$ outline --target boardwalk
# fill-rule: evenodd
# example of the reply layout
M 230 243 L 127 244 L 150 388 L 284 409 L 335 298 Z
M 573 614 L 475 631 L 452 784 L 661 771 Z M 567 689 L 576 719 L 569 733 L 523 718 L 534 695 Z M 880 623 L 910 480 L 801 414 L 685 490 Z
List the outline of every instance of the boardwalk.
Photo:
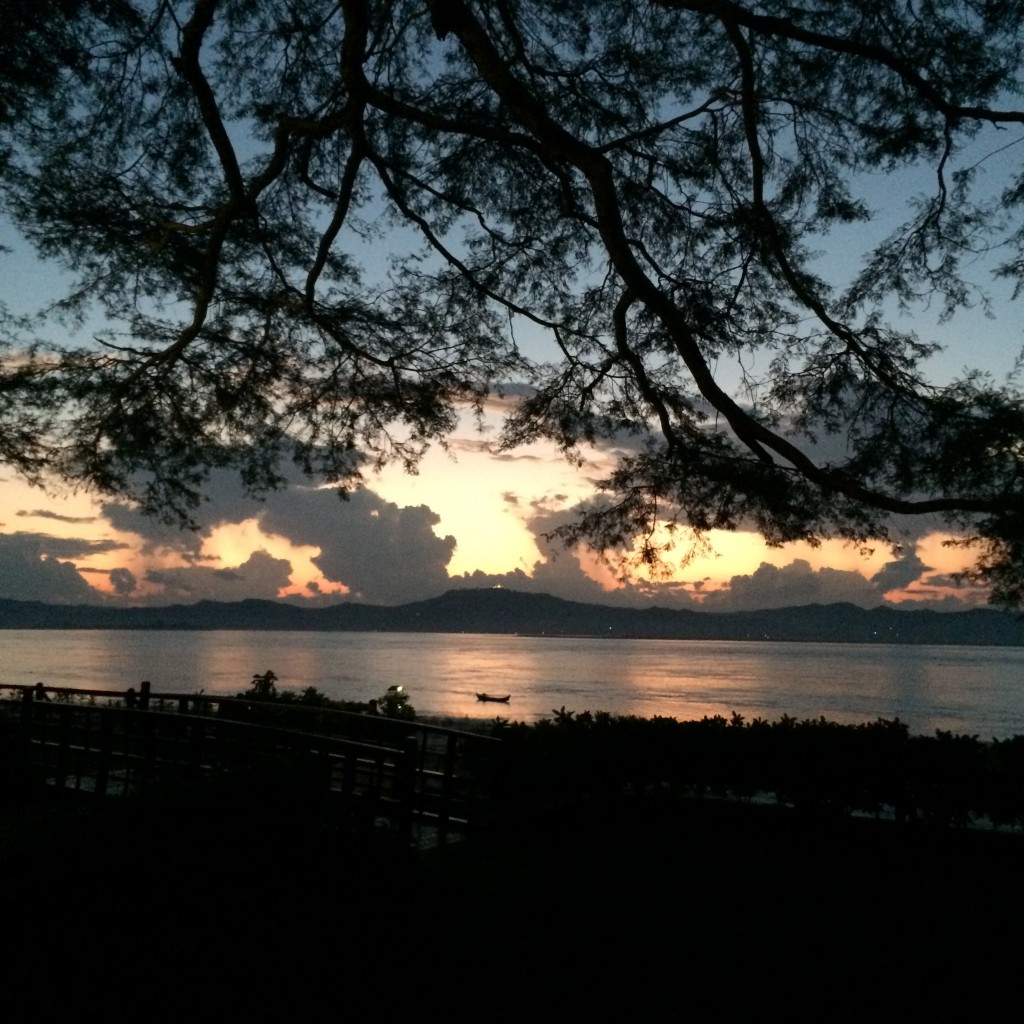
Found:
M 144 683 L 139 692 L 5 686 L 15 701 L 5 701 L 7 714 L 15 716 L 33 775 L 51 788 L 110 797 L 137 795 L 157 787 L 183 783 L 189 787 L 251 788 L 295 805 L 327 830 L 385 829 L 403 840 L 447 837 L 477 824 L 492 783 L 498 742 L 487 737 L 418 723 L 316 708 L 184 694 L 152 693 Z

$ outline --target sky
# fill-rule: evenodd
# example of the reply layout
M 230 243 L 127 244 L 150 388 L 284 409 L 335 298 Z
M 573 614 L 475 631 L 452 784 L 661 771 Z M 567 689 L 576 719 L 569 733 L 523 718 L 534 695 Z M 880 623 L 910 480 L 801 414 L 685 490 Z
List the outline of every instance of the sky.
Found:
M 508 587 L 582 601 L 629 605 L 660 605 L 726 611 L 844 601 L 867 607 L 890 603 L 951 610 L 983 605 L 988 595 L 978 586 L 957 586 L 951 575 L 970 565 L 971 552 L 951 546 L 939 523 L 926 519 L 896 523 L 897 549 L 883 542 L 866 551 L 837 542 L 770 548 L 749 532 L 711 533 L 700 546 L 683 532 L 661 573 L 654 578 L 583 547 L 568 551 L 547 536 L 595 494 L 595 482 L 609 473 L 616 454 L 612 448 L 587 450 L 581 467 L 570 464 L 551 447 L 540 444 L 510 452 L 495 451 L 496 417 L 487 418 L 483 434 L 468 415 L 447 447 L 431 449 L 414 476 L 394 466 L 368 477 L 364 486 L 343 502 L 334 491 L 298 477 L 260 502 L 243 497 L 235 479 L 221 472 L 211 477 L 197 532 L 182 532 L 140 515 L 133 507 L 81 491 L 33 489 L 0 465 L 0 598 L 122 605 L 154 605 L 256 597 L 316 605 L 341 601 L 397 604 L 434 597 L 454 588 Z M 1018 311 L 1010 300 L 1012 282 L 994 282 L 983 265 L 978 275 L 993 301 L 990 310 L 975 309 L 944 324 L 937 309 L 919 309 L 901 325 L 946 345 L 933 368 L 940 380 L 974 366 L 1001 377 L 1013 371 L 1024 341 Z M 7 224 L 0 223 L 0 299 L 14 314 L 38 309 L 62 294 L 64 283 L 51 267 L 40 264 Z M 879 174 L 863 184 L 882 226 L 891 225 L 908 193 L 908 182 Z M 847 276 L 847 253 L 868 250 L 879 238 L 856 234 L 824 241 L 821 269 L 835 281 Z M 1015 166 L 1023 134 L 1016 135 L 1013 153 L 1004 142 L 990 148 L 989 165 Z
M 881 542 L 867 552 L 838 542 L 769 548 L 752 532 L 712 533 L 701 546 L 683 532 L 656 578 L 583 548 L 568 551 L 545 535 L 570 520 L 614 465 L 613 448 L 585 450 L 583 466 L 570 465 L 554 448 L 540 444 L 510 452 L 495 451 L 499 408 L 493 408 L 481 434 L 473 417 L 467 416 L 445 450 L 432 448 L 414 476 L 394 466 L 367 478 L 365 486 L 343 502 L 334 491 L 298 477 L 260 502 L 243 497 L 235 479 L 225 472 L 212 475 L 197 532 L 180 532 L 139 514 L 133 507 L 81 491 L 33 489 L 0 465 L 0 598 L 121 605 L 154 605 L 256 597 L 317 605 L 341 601 L 395 604 L 431 598 L 453 588 L 502 586 L 587 602 L 727 611 L 845 601 L 866 607 L 888 604 L 955 610 L 986 604 L 987 594 L 979 587 L 957 586 L 950 575 L 969 566 L 971 553 L 949 547 L 940 523 L 926 519 L 897 523 L 898 551 Z M 918 324 L 923 333 L 941 336 L 947 347 L 935 372 L 952 376 L 968 365 L 980 365 L 998 376 L 1011 371 L 1022 341 L 1014 306 L 1002 302 L 992 318 L 975 311 L 951 325 Z M 52 297 L 59 285 L 20 245 L 0 258 L 0 299 L 17 311 Z
M 431 450 L 416 476 L 389 467 L 343 501 L 335 490 L 298 478 L 259 502 L 244 496 L 234 476 L 224 470 L 211 476 L 195 533 L 169 527 L 129 506 L 82 492 L 42 492 L 7 472 L 0 477 L 0 597 L 61 603 L 152 605 L 265 598 L 310 605 L 349 601 L 391 605 L 435 597 L 450 589 L 498 587 L 549 593 L 569 600 L 637 606 L 654 605 L 723 611 L 847 601 L 866 607 L 913 601 L 915 606 L 958 609 L 985 603 L 980 588 L 954 586 L 948 574 L 966 566 L 965 552 L 942 546 L 949 537 L 927 521 L 910 526 L 898 553 L 883 543 L 866 552 L 837 542 L 770 549 L 752 532 L 712 533 L 703 547 L 682 535 L 658 577 L 630 570 L 585 548 L 568 550 L 546 536 L 594 493 L 593 483 L 609 468 L 615 452 L 592 450 L 582 467 L 575 467 L 541 444 L 501 455 L 468 422 L 452 439 L 448 451 Z
M 987 595 L 982 588 L 957 585 L 951 575 L 968 567 L 971 553 L 951 546 L 939 523 L 927 519 L 897 523 L 898 550 L 883 542 L 866 551 L 837 542 L 769 548 L 752 532 L 712 533 L 700 545 L 682 531 L 661 572 L 653 578 L 626 565 L 584 547 L 569 551 L 546 536 L 595 494 L 595 482 L 610 472 L 617 452 L 613 448 L 585 450 L 583 466 L 570 465 L 553 447 L 540 444 L 506 453 L 494 450 L 500 409 L 494 406 L 481 434 L 474 418 L 467 416 L 445 449 L 433 448 L 413 476 L 394 466 L 368 477 L 364 486 L 343 502 L 334 490 L 297 477 L 261 502 L 245 498 L 232 475 L 212 475 L 196 532 L 182 532 L 143 516 L 130 506 L 80 491 L 34 489 L 0 465 L 0 597 L 61 603 L 153 605 L 256 597 L 311 604 L 352 601 L 391 605 L 430 598 L 456 588 L 507 587 L 593 603 L 664 606 L 726 611 L 846 601 L 866 607 L 888 604 L 955 610 L 986 604 Z M 953 376 L 970 364 L 1000 375 L 1011 372 L 1021 347 L 1021 332 L 1014 306 L 1005 301 L 994 304 L 995 316 L 975 309 L 951 324 L 939 324 L 937 315 L 918 312 L 915 327 L 947 345 L 935 368 L 938 376 Z M 16 312 L 39 306 L 59 292 L 60 282 L 8 233 L 0 242 L 14 243 L 13 251 L 1 255 L 0 299 Z

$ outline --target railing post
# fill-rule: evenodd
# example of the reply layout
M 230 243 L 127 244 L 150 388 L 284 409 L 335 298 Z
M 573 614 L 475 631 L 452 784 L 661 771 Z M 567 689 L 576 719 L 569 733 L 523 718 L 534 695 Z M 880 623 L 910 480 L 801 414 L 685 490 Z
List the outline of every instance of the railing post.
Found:
M 25 687 L 22 691 L 21 712 L 21 724 L 23 733 L 28 736 L 33 718 L 33 710 L 34 698 L 33 689 L 29 687 Z
M 342 784 L 341 790 L 343 798 L 343 803 L 348 811 L 348 804 L 354 796 L 358 764 L 357 763 L 357 755 L 353 749 L 349 749 L 344 752 L 343 761 Z
M 66 788 L 68 765 L 68 760 L 70 752 L 70 706 L 62 703 L 57 706 L 58 718 L 58 739 L 57 762 L 55 768 L 55 784 L 58 789 Z
M 142 767 L 143 785 L 149 785 L 153 780 L 156 769 L 157 758 L 155 728 L 155 724 L 152 717 L 148 715 L 139 715 L 139 719 L 142 744 Z
M 100 717 L 99 740 L 99 753 L 96 782 L 96 796 L 104 796 L 107 792 L 112 751 L 112 720 L 113 710 L 107 707 L 97 709 Z
M 453 734 L 448 734 L 443 767 L 440 803 L 438 814 L 438 824 L 442 836 L 446 836 L 450 819 L 450 809 L 457 757 L 457 737 Z
M 418 745 L 416 736 L 408 736 L 402 742 L 400 761 L 396 766 L 399 770 L 399 796 L 400 800 L 399 823 L 399 838 L 406 845 L 411 844 L 412 832 L 413 806 L 415 793 L 416 769 Z
M 206 724 L 201 721 L 194 721 L 190 724 L 189 735 L 189 750 L 188 759 L 189 767 L 194 774 L 198 775 L 201 767 L 206 729 Z

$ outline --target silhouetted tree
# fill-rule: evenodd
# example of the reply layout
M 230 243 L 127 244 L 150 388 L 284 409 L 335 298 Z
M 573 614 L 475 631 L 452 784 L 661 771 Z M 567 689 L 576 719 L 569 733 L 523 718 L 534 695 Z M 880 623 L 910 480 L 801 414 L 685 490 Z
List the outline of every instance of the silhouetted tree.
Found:
M 412 720 L 416 717 L 415 709 L 410 702 L 410 696 L 401 685 L 390 685 L 376 702 L 379 713 L 388 718 Z
M 772 543 L 835 534 L 861 540 L 885 536 L 892 513 L 932 513 L 980 538 L 976 575 L 1005 603 L 1024 599 L 1024 415 L 1019 391 L 973 372 L 936 386 L 924 374 L 933 343 L 889 325 L 893 309 L 935 303 L 950 316 L 979 297 L 962 267 L 1000 245 L 996 271 L 1018 283 L 1024 266 L 1024 179 L 1012 165 L 1003 184 L 980 184 L 987 158 L 1020 138 L 1022 5 L 1008 0 L 737 2 L 730 0 L 310 0 L 298 5 L 268 0 L 46 4 L 47 22 L 10 4 L 26 30 L 3 41 L 0 92 L 3 207 L 43 256 L 72 271 L 76 282 L 55 312 L 69 320 L 101 313 L 107 325 L 88 345 L 57 344 L 53 330 L 8 319 L 0 395 L 0 456 L 32 478 L 51 473 L 140 500 L 145 509 L 187 521 L 210 466 L 235 465 L 254 491 L 276 484 L 282 457 L 346 486 L 370 461 L 414 465 L 428 444 L 452 431 L 458 410 L 519 384 L 503 443 L 550 437 L 571 455 L 581 442 L 637 438 L 605 485 L 609 496 L 564 533 L 608 548 L 641 537 L 640 558 L 656 559 L 655 524 L 685 522 L 702 530 L 754 523 Z M 869 193 L 879 182 L 908 199 L 903 221 L 876 225 Z M 856 237 L 874 238 L 854 267 Z M 841 258 L 829 264 L 815 255 L 832 244 Z M 850 224 L 874 228 L 871 236 L 843 234 Z
M 254 674 L 251 683 L 251 687 L 247 695 L 253 699 L 262 700 L 274 700 L 277 696 L 276 683 L 278 678 L 272 670 L 268 670 L 261 674 Z

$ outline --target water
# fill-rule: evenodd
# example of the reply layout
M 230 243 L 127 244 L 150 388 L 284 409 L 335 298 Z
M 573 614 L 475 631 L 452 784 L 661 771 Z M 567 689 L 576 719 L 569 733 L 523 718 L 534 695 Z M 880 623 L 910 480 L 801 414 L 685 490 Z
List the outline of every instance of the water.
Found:
M 917 734 L 942 729 L 1000 738 L 1024 733 L 1024 649 L 865 645 L 522 637 L 469 634 L 121 631 L 11 631 L 0 631 L 0 682 L 125 689 L 149 678 L 154 690 L 234 694 L 247 688 L 253 674 L 273 670 L 284 688 L 316 687 L 331 697 L 360 700 L 378 697 L 389 684 L 403 684 L 419 713 L 484 722 L 498 716 L 533 722 L 558 708 L 692 719 L 708 715 L 825 717 L 842 723 L 899 717 Z M 477 691 L 513 695 L 509 705 L 482 704 L 474 698 Z

